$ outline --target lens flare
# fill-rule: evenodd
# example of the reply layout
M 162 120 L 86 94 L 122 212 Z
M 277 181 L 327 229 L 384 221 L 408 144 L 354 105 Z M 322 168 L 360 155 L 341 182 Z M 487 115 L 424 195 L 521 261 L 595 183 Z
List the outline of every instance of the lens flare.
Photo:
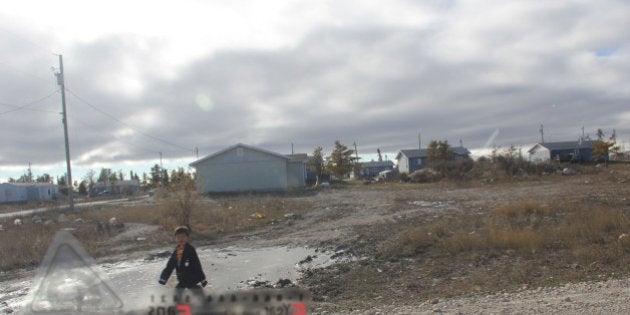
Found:
M 195 101 L 198 107 L 204 111 L 211 111 L 214 107 L 214 105 L 211 99 L 211 98 L 204 94 L 198 94 L 196 97 Z

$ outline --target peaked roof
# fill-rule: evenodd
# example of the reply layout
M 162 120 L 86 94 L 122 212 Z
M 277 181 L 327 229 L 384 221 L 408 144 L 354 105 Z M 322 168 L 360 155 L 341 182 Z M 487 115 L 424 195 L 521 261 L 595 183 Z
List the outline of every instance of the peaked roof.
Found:
M 360 162 L 362 168 L 363 167 L 378 167 L 393 166 L 393 161 L 392 161 L 386 160 L 388 161 L 376 161 L 364 162 Z
M 409 149 L 405 150 L 400 150 L 395 159 L 399 160 L 402 154 L 408 158 L 422 158 L 427 156 L 428 150 L 429 149 Z M 467 149 L 463 147 L 451 147 L 449 148 L 454 154 L 462 156 L 469 155 L 470 151 Z
M 3 184 L 9 185 L 26 187 L 39 186 L 57 186 L 59 185 L 47 182 L 9 182 L 5 183 L 0 183 L 0 185 L 5 185 Z
M 203 162 L 230 151 L 240 147 L 250 150 L 256 151 L 270 155 L 287 160 L 291 160 L 291 158 L 284 155 L 263 149 L 247 145 L 240 143 L 231 146 L 227 148 L 214 153 L 191 163 L 189 165 L 193 167 Z
M 550 150 L 563 150 L 570 149 L 589 148 L 593 148 L 595 143 L 599 141 L 585 140 L 587 141 L 572 141 L 554 142 L 538 143 L 527 151 L 531 153 L 534 150 L 539 146 L 544 147 Z
M 308 154 L 304 153 L 294 153 L 296 154 L 291 154 L 285 155 L 288 157 L 293 161 L 308 161 L 309 159 Z

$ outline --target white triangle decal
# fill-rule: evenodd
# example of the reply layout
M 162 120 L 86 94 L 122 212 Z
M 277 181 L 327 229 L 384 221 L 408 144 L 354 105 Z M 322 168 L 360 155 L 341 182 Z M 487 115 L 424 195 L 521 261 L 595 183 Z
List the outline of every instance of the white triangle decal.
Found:
M 106 282 L 104 275 L 95 268 L 96 264 L 90 255 L 85 252 L 75 237 L 67 231 L 60 231 L 56 235 L 45 256 L 40 267 L 27 301 L 29 301 L 24 310 L 24 314 L 57 314 L 68 313 L 109 314 L 121 312 L 123 303 Z

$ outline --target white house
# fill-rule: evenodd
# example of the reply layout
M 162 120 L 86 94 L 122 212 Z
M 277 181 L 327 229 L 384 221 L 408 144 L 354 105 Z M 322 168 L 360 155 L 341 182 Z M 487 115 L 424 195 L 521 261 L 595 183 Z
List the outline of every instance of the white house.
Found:
M 306 176 L 306 160 L 293 156 L 287 156 L 273 152 L 239 143 L 189 164 L 196 169 L 196 180 L 200 191 L 204 193 L 211 192 L 267 191 L 282 191 L 305 186 Z

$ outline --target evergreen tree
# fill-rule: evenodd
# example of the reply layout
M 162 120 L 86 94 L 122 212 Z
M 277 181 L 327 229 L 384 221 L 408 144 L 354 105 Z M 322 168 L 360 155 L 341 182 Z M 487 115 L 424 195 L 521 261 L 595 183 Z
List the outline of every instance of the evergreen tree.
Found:
M 345 145 L 341 144 L 341 143 L 338 139 L 335 143 L 335 147 L 331 155 L 326 158 L 326 169 L 330 174 L 334 175 L 339 178 L 344 178 L 348 176 L 356 163 L 357 158 L 353 156 L 354 150 L 350 149 Z
M 149 182 L 150 187 L 154 188 L 158 187 L 161 182 L 162 184 L 162 174 L 160 166 L 156 163 L 151 169 L 150 180 L 150 184 Z
M 111 169 L 107 168 L 101 168 L 97 182 L 107 183 L 111 178 L 112 177 L 112 173 Z
M 51 176 L 49 174 L 45 173 L 45 174 L 38 176 L 37 175 L 36 182 L 41 183 L 50 183 L 52 180 Z
M 324 171 L 324 160 L 323 151 L 322 147 L 318 147 L 314 149 L 312 157 L 309 160 L 309 165 L 311 166 L 318 177 L 318 178 L 322 176 Z
M 78 192 L 79 194 L 84 196 L 88 195 L 89 190 L 88 189 L 88 181 L 86 180 L 82 180 L 84 181 L 81 181 L 78 187 Z
M 429 144 L 427 151 L 427 157 L 429 164 L 438 162 L 439 161 L 448 161 L 453 159 L 453 153 L 447 141 L 440 141 L 432 140 Z

